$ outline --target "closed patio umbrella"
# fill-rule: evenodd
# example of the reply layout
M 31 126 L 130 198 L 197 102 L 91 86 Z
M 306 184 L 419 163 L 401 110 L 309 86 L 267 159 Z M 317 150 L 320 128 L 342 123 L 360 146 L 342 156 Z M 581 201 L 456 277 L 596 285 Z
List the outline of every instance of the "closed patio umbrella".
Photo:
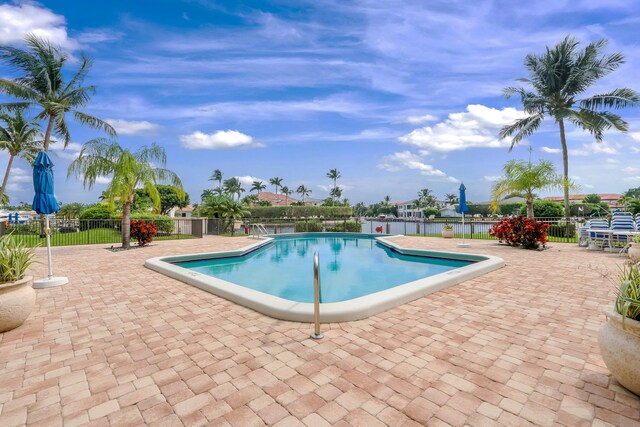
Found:
M 469 210 L 467 205 L 466 198 L 466 187 L 462 182 L 459 188 L 459 204 L 457 210 L 457 212 L 462 214 L 462 243 L 459 244 L 458 247 L 469 247 L 470 245 L 465 243 L 465 213 Z
M 52 269 L 51 247 L 50 236 L 50 226 L 49 215 L 59 211 L 60 207 L 55 198 L 54 193 L 54 189 L 53 164 L 46 152 L 40 152 L 35 161 L 33 167 L 33 178 L 35 194 L 32 207 L 38 214 L 45 215 L 46 223 L 45 231 L 47 246 L 48 268 L 48 277 L 33 281 L 33 288 L 45 288 L 63 285 L 69 281 L 66 277 L 54 277 Z

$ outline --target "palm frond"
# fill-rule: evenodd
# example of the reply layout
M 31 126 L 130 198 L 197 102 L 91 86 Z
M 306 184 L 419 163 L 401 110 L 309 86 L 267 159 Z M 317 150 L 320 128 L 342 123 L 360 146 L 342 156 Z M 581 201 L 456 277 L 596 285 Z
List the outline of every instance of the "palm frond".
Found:
M 619 88 L 608 93 L 591 96 L 580 101 L 580 107 L 584 109 L 593 110 L 605 108 L 621 109 L 631 107 L 636 107 L 640 102 L 640 95 L 632 89 L 628 88 Z
M 116 136 L 116 132 L 114 128 L 108 123 L 100 119 L 82 112 L 78 111 L 74 111 L 73 113 L 76 120 L 82 124 L 86 125 L 93 128 L 100 129 L 104 130 L 109 136 L 114 137 Z
M 500 131 L 499 136 L 502 139 L 512 136 L 511 146 L 510 151 L 517 144 L 522 141 L 522 140 L 536 131 L 544 120 L 544 116 L 542 113 L 538 113 L 518 120 L 514 123 L 503 127 Z

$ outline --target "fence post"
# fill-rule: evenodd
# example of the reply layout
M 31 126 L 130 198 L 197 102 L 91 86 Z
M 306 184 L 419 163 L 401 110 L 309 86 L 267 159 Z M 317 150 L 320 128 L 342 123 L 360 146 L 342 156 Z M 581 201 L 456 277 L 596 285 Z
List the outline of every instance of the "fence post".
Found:
M 476 225 L 472 222 L 470 222 L 470 239 L 473 239 L 474 229 L 475 229 L 474 225 Z

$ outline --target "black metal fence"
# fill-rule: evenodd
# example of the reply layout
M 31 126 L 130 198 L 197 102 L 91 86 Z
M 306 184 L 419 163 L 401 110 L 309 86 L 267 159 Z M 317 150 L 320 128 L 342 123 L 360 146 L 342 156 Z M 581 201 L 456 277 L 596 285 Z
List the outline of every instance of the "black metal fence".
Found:
M 489 233 L 489 229 L 502 218 L 476 218 L 470 217 L 465 219 L 464 226 L 461 218 L 409 219 L 396 218 L 392 219 L 368 218 L 353 219 L 337 218 L 299 218 L 283 219 L 249 218 L 233 221 L 225 219 L 207 219 L 207 234 L 216 235 L 261 234 L 265 231 L 269 234 L 277 234 L 299 232 L 358 232 L 374 234 L 391 234 L 414 235 L 434 237 L 441 237 L 445 229 L 451 227 L 456 238 L 464 237 L 468 239 L 494 239 Z M 545 222 L 550 225 L 548 235 L 550 241 L 578 243 L 578 227 L 584 223 L 584 219 L 572 218 L 568 220 L 568 227 L 566 218 L 536 218 L 537 221 Z M 263 228 L 262 232 L 259 227 Z
M 71 219 L 50 219 L 51 241 L 52 246 L 60 246 L 94 244 L 113 244 L 121 242 L 121 219 L 93 219 L 89 220 Z M 205 220 L 200 218 L 166 218 L 143 221 L 147 222 L 153 222 L 158 230 L 154 240 L 168 240 L 201 238 L 206 232 Z M 45 222 L 36 219 L 22 224 L 0 223 L 0 235 L 9 233 L 29 246 L 45 245 Z

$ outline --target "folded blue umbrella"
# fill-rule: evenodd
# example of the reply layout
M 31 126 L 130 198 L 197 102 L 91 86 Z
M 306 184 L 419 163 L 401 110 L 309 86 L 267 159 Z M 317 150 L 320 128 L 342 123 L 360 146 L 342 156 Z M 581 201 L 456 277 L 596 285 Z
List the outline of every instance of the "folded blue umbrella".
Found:
M 46 215 L 55 213 L 59 211 L 60 207 L 54 196 L 54 187 L 53 164 L 46 152 L 40 152 L 35 161 L 33 167 L 33 179 L 35 194 L 32 207 L 37 213 Z
M 469 211 L 466 200 L 466 188 L 462 182 L 459 188 L 459 204 L 457 210 L 458 213 L 466 213 Z

